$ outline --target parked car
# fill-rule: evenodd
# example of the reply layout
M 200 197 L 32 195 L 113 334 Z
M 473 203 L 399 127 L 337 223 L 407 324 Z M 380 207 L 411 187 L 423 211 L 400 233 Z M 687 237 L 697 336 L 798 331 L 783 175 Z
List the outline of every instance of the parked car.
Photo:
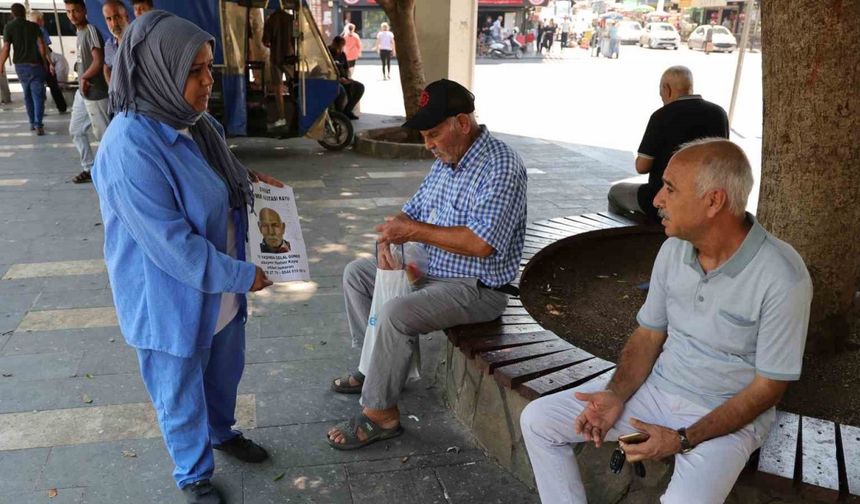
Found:
M 732 53 L 737 47 L 737 41 L 733 34 L 726 28 L 722 26 L 717 25 L 715 26 L 700 26 L 693 31 L 688 39 L 688 47 L 691 49 L 699 49 L 704 50 L 708 31 L 713 30 L 712 39 L 713 51 L 727 52 Z
M 642 32 L 642 27 L 640 23 L 636 21 L 621 21 L 618 25 L 618 32 L 619 42 L 622 44 L 634 44 L 638 43 Z
M 646 46 L 652 49 L 662 47 L 677 50 L 681 42 L 681 37 L 671 24 L 662 22 L 653 22 L 646 25 L 639 40 L 639 45 L 643 47 Z

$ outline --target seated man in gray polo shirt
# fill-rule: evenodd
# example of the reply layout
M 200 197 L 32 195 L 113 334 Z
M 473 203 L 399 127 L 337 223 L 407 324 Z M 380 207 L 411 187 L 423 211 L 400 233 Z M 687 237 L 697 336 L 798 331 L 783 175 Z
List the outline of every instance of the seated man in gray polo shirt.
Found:
M 534 400 L 522 413 L 521 427 L 543 503 L 586 503 L 585 492 L 570 444 L 591 441 L 598 445 L 623 435 L 641 431 L 651 437 L 641 444 L 620 443 L 629 461 L 675 457 L 675 471 L 661 503 L 723 503 L 752 452 L 762 445 L 774 420 L 774 408 L 790 382 L 799 379 L 806 336 L 812 292 L 810 277 L 798 252 L 763 229 L 753 216 L 744 212 L 753 182 L 750 165 L 741 148 L 727 140 L 710 138 L 687 143 L 672 157 L 663 176 L 664 185 L 654 200 L 668 236 L 654 263 L 648 296 L 637 317 L 639 325 L 623 348 L 615 373 L 606 387 L 587 385 Z

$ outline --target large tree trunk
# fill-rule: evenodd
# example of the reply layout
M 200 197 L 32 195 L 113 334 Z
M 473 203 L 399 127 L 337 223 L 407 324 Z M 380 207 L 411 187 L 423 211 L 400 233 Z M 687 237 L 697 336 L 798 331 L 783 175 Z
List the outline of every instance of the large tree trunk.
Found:
M 406 117 L 411 118 L 419 108 L 419 101 L 421 93 L 425 85 L 424 73 L 415 25 L 415 0 L 379 0 L 379 3 L 383 8 L 391 23 L 391 27 L 395 37 L 395 46 L 402 90 Z
M 808 347 L 814 351 L 840 350 L 848 339 L 852 303 L 860 280 L 860 112 L 860 0 L 762 0 L 764 128 L 759 218 L 766 228 L 795 247 L 803 257 L 813 279 L 814 290 Z

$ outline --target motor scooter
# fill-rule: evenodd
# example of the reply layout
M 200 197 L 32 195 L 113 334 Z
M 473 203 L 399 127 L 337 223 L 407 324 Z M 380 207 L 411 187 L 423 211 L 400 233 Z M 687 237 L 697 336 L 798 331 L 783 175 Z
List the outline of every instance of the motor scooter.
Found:
M 492 41 L 489 47 L 488 55 L 493 58 L 513 58 L 520 59 L 525 51 L 524 45 L 517 41 L 516 38 L 517 31 L 515 30 L 503 41 Z

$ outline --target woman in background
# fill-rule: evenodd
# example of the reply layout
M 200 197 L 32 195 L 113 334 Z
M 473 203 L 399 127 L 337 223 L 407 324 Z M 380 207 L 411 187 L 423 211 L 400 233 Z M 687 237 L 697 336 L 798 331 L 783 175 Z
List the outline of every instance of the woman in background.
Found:
M 396 56 L 395 49 L 394 35 L 389 29 L 388 23 L 382 23 L 380 31 L 377 34 L 376 50 L 380 57 L 382 64 L 383 80 L 390 80 L 390 64 L 392 55 Z

